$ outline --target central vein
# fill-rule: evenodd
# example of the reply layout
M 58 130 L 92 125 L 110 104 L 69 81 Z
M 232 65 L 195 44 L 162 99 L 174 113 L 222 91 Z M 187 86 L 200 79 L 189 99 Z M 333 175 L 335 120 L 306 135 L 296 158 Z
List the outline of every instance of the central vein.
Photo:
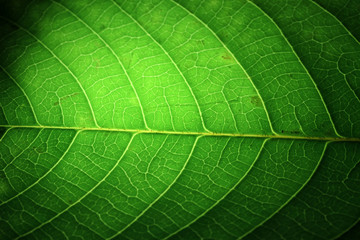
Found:
M 312 140 L 325 141 L 337 141 L 356 142 L 360 142 L 360 138 L 344 137 L 332 137 L 326 136 L 322 137 L 316 136 L 291 135 L 275 134 L 270 135 L 268 134 L 261 134 L 239 133 L 228 133 L 206 132 L 177 131 L 155 130 L 127 129 L 111 128 L 99 128 L 77 127 L 49 126 L 33 125 L 34 126 L 6 125 L 0 125 L 0 127 L 9 129 L 20 128 L 46 129 L 52 129 L 73 130 L 80 131 L 78 130 L 87 131 L 97 131 L 120 132 L 124 132 L 142 134 L 140 133 L 148 134 L 146 133 L 157 134 L 186 135 L 202 136 L 227 137 L 242 137 L 263 138 L 286 139 Z

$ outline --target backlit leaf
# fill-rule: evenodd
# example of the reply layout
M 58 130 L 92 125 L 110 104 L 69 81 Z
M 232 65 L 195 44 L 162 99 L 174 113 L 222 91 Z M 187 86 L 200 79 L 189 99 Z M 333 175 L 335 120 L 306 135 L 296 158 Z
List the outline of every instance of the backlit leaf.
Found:
M 0 34 L 0 239 L 316 239 L 359 239 L 360 199 L 360 46 L 359 40 L 360 4 L 355 0 L 302 0 L 251 0 L 163 0 L 21 1 L 1 1 Z

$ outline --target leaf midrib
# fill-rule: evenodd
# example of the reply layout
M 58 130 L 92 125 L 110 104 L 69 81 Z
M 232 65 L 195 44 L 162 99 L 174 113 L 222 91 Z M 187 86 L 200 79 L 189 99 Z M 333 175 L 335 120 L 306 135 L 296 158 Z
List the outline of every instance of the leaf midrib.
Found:
M 262 134 L 240 133 L 212 132 L 179 131 L 157 130 L 135 129 L 107 128 L 83 127 L 74 127 L 76 126 L 68 127 L 61 126 L 29 125 L 0 125 L 0 128 L 14 129 L 18 128 L 37 129 L 55 129 L 64 130 L 87 131 L 96 131 L 119 132 L 129 133 L 146 134 L 157 134 L 180 135 L 205 136 L 220 137 L 233 137 L 256 138 L 267 138 L 280 139 L 303 140 L 330 141 L 341 142 L 360 142 L 360 137 L 341 137 L 323 136 L 325 137 L 317 136 L 309 136 L 278 134 Z

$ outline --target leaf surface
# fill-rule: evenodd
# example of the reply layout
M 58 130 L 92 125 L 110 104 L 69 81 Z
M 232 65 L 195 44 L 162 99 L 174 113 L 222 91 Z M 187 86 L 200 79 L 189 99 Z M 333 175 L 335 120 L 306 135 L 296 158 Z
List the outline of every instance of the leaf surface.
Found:
M 360 5 L 355 1 L 277 1 L 202 1 L 198 0 L 144 1 L 97 0 L 91 1 L 2 1 L 0 32 L 0 92 L 0 239 L 30 238 L 35 239 L 313 239 L 357 238 L 359 230 L 360 204 L 360 50 L 358 27 Z

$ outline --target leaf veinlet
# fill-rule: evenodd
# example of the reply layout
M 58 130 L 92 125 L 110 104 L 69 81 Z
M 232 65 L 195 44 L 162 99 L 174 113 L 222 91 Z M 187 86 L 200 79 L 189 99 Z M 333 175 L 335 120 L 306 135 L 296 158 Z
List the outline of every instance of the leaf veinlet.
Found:
M 0 86 L 0 238 L 69 239 L 80 237 L 94 239 L 295 239 L 299 237 L 311 239 L 357 238 L 360 214 L 360 109 L 358 81 L 360 77 L 360 45 L 356 38 L 357 26 L 351 22 L 360 20 L 351 8 L 358 4 L 355 0 L 343 4 L 340 0 L 334 0 L 331 6 L 324 0 L 314 2 L 281 0 L 277 3 L 253 0 L 206 1 L 196 0 L 149 1 L 143 0 L 45 1 L 35 0 L 31 2 L 6 2 L 0 13 Z M 335 6 L 342 5 L 341 13 Z
M 243 67 L 238 61 L 237 59 L 227 47 L 221 40 L 217 35 L 218 34 L 214 33 L 212 29 L 210 28 L 202 21 L 191 12 L 185 8 L 183 6 L 172 0 L 172 2 L 186 11 L 187 11 L 187 13 L 195 18 L 208 29 L 218 40 L 224 47 L 229 53 L 236 61 L 236 62 L 241 68 L 245 73 L 249 81 L 250 81 L 254 88 L 259 98 L 260 98 L 261 104 L 265 109 L 265 111 L 269 125 L 273 134 L 276 134 L 272 126 L 272 124 L 270 118 L 263 100 L 256 87 L 250 77 L 247 73 Z
M 81 90 L 85 97 L 87 102 L 90 109 L 91 114 L 94 122 L 97 127 L 99 127 L 96 120 L 94 111 L 93 110 L 92 105 L 82 85 L 74 74 L 68 67 L 66 64 L 64 64 L 62 60 L 50 49 L 49 49 L 47 45 L 45 44 L 32 33 L 23 27 L 12 21 L 10 22 L 20 28 L 32 37 L 37 41 L 48 51 L 53 55 L 55 59 L 57 59 L 62 66 L 66 69 L 75 80 L 81 89 Z M 5 20 L 9 21 L 11 20 L 7 19 Z M 34 116 L 36 116 L 35 113 L 34 111 Z M 38 121 L 37 119 L 36 117 L 36 121 Z M 27 95 L 25 94 L 24 94 L 25 96 Z
M 320 92 L 315 82 L 310 74 L 307 70 L 305 66 L 303 65 L 301 60 L 293 49 L 291 45 L 288 41 L 286 37 L 283 34 L 281 30 L 271 18 L 269 16 L 269 18 L 278 28 L 281 33 L 284 37 L 284 38 L 292 49 L 292 52 L 293 50 L 295 56 L 299 59 L 299 61 L 303 66 L 305 70 L 312 80 L 321 100 L 323 103 L 330 120 L 335 132 L 337 136 L 341 137 L 342 136 L 338 133 L 336 128 L 333 122 L 332 117 L 330 114 L 330 113 L 327 108 L 326 103 L 325 103 L 321 93 Z M 254 6 L 259 7 L 251 1 L 248 2 L 254 5 Z M 265 11 L 264 14 L 266 15 Z M 260 7 L 259 9 L 261 10 Z
M 184 80 L 189 89 L 194 100 L 200 116 L 202 124 L 202 126 L 206 132 L 210 132 L 206 127 L 204 121 L 200 107 L 196 98 L 188 82 L 179 69 L 177 65 L 169 54 L 150 34 L 142 27 L 138 21 L 137 21 L 132 17 L 127 12 L 123 10 L 119 4 L 114 1 L 113 1 L 115 5 L 119 7 L 120 10 L 124 13 L 142 29 L 146 34 L 147 35 L 160 47 L 174 65 L 181 76 Z
M 136 96 L 139 106 L 141 110 L 142 116 L 144 123 L 146 129 L 150 129 L 149 128 L 147 124 L 144 112 L 140 99 L 134 86 L 122 63 L 118 57 L 114 52 L 112 49 L 104 39 L 92 29 L 89 25 L 79 18 L 72 12 L 59 3 L 53 1 L 54 3 L 59 5 L 61 6 L 73 16 L 76 18 L 88 28 L 92 33 L 98 37 L 111 52 L 116 58 L 119 64 L 124 71 L 129 82 Z
M 80 198 L 77 201 L 70 205 L 62 211 L 58 213 L 47 221 L 42 223 L 38 226 L 30 231 L 23 234 L 18 237 L 19 238 L 23 237 L 30 234 L 38 229 L 39 229 L 46 224 L 50 223 L 52 221 L 58 217 L 69 209 L 74 206 L 87 196 L 89 194 L 105 180 L 117 166 L 122 159 L 125 154 L 130 146 L 133 139 L 136 135 L 137 134 L 133 134 L 127 146 L 122 155 L 117 162 L 109 172 L 105 175 L 103 179 L 96 184 L 93 188 Z M 74 138 L 73 140 L 75 140 L 76 136 L 76 134 Z M 71 146 L 72 145 L 69 145 L 69 149 Z M 77 134 L 79 133 L 78 131 Z

